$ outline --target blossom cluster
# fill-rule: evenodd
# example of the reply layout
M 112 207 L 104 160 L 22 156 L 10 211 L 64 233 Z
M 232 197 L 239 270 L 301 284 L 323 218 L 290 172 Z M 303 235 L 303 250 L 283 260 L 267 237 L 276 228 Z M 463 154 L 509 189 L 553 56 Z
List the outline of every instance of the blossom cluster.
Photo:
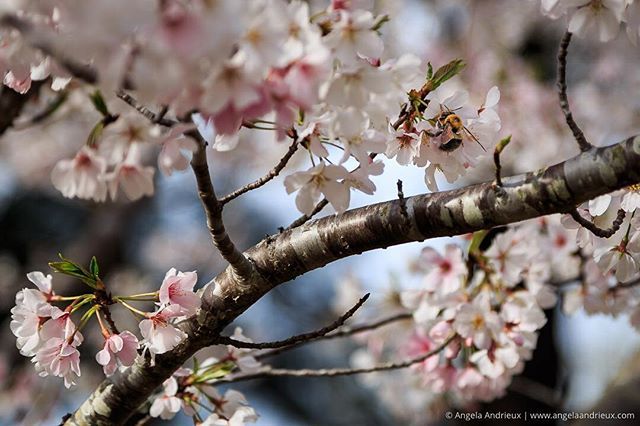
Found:
M 373 366 L 378 359 L 390 357 L 405 360 L 418 359 L 433 351 L 427 358 L 413 364 L 401 380 L 386 375 L 371 379 L 383 400 L 403 417 L 421 412 L 427 407 L 436 408 L 453 404 L 464 408 L 477 401 L 489 401 L 504 395 L 514 376 L 522 372 L 526 361 L 530 359 L 536 346 L 538 333 L 547 321 L 543 311 L 553 307 L 557 301 L 556 283 L 576 277 L 581 269 L 574 230 L 563 228 L 558 215 L 490 233 L 482 232 L 474 234 L 465 253 L 460 245 L 448 244 L 442 254 L 430 247 L 424 249 L 412 269 L 419 281 L 418 287 L 397 288 L 381 308 L 391 317 L 400 312 L 411 312 L 413 321 L 399 323 L 387 329 L 382 328 L 362 337 L 367 347 L 356 352 L 353 361 L 359 367 Z M 394 383 L 401 383 L 412 395 L 400 403 L 394 396 Z
M 65 386 L 69 388 L 80 374 L 80 354 L 77 348 L 84 342 L 81 331 L 94 316 L 97 320 L 104 339 L 104 346 L 96 355 L 96 361 L 101 365 L 106 376 L 112 376 L 119 367 L 127 367 L 133 364 L 140 348 L 149 353 L 153 364 L 156 354 L 164 353 L 172 349 L 187 336 L 173 324 L 176 320 L 193 315 L 200 306 L 200 298 L 192 291 L 198 278 L 195 272 L 178 272 L 172 268 L 166 275 L 158 292 L 148 294 L 110 297 L 96 272 L 88 272 L 65 260 L 57 265 L 56 271 L 79 277 L 96 291 L 92 293 L 75 296 L 62 296 L 55 293 L 52 286 L 52 276 L 38 271 L 29 273 L 27 277 L 38 289 L 24 288 L 16 296 L 16 305 L 12 310 L 11 330 L 17 339 L 17 346 L 22 355 L 31 357 L 37 371 L 43 376 L 52 375 L 64 378 Z M 118 331 L 111 317 L 109 306 L 118 302 L 142 318 L 139 324 L 141 340 L 129 331 Z M 157 309 L 153 312 L 144 312 L 132 306 L 129 301 L 157 300 Z M 72 315 L 89 306 L 77 324 L 72 320 Z M 54 304 L 70 302 L 63 310 Z
M 389 16 L 372 14 L 373 1 L 354 2 L 332 1 L 325 9 L 311 10 L 308 2 L 276 0 L 207 2 L 199 0 L 190 1 L 140 2 L 133 7 L 125 0 L 107 6 L 98 1 L 50 2 L 25 2 L 20 15 L 33 24 L 38 36 L 50 39 L 52 52 L 58 48 L 76 62 L 94 64 L 103 99 L 98 110 L 104 115 L 90 133 L 86 143 L 72 159 L 60 160 L 51 173 L 53 184 L 64 196 L 103 201 L 116 198 L 120 188 L 130 201 L 153 194 L 154 168 L 143 164 L 156 146 L 158 167 L 165 175 L 187 168 L 189 152 L 197 148 L 195 141 L 185 135 L 196 128 L 215 150 L 226 151 L 237 147 L 242 129 L 273 130 L 278 141 L 291 136 L 310 152 L 311 168 L 288 175 L 284 185 L 288 193 L 297 192 L 296 205 L 300 211 L 309 214 L 323 195 L 339 213 L 349 207 L 351 189 L 371 194 L 377 189 L 370 177 L 382 174 L 385 165 L 374 157 L 383 154 L 402 165 L 413 164 L 426 168 L 425 179 L 429 188 L 436 191 L 435 171 L 441 171 L 450 183 L 466 173 L 493 144 L 501 123 L 495 109 L 500 94 L 496 87 L 491 89 L 483 105 L 470 107 L 468 92 L 451 79 L 459 69 L 435 81 L 433 71 L 412 54 L 391 58 L 385 48 L 382 33 Z M 0 71 L 5 77 L 5 84 L 24 93 L 32 81 L 53 75 L 56 86 L 61 78 L 67 83 L 70 74 L 56 64 L 57 56 L 48 57 L 30 46 L 17 30 L 1 30 L 11 48 L 0 54 Z M 132 110 L 120 112 L 114 90 L 127 86 L 144 105 L 162 105 L 176 123 L 161 126 Z M 128 10 L 126 20 L 114 12 L 120 3 Z
M 640 28 L 640 2 L 636 0 L 542 0 L 541 9 L 544 14 L 554 19 L 566 17 L 568 24 L 568 31 L 582 37 L 591 37 L 603 42 L 612 40 L 620 33 L 621 24 L 625 24 L 627 34 L 632 43 L 637 44 Z
M 61 376 L 67 388 L 76 384 L 76 379 L 81 375 L 79 346 L 83 343 L 82 330 L 94 316 L 104 337 L 104 346 L 95 354 L 95 359 L 107 377 L 134 364 L 139 355 L 144 357 L 147 353 L 151 363 L 155 363 L 155 356 L 172 350 L 187 337 L 177 326 L 176 322 L 196 314 L 202 302 L 193 290 L 197 280 L 197 272 L 180 272 L 172 267 L 166 274 L 158 291 L 127 296 L 111 296 L 100 278 L 96 259 L 92 260 L 89 271 L 64 258 L 62 262 L 54 262 L 50 264 L 55 271 L 77 278 L 95 290 L 93 293 L 76 296 L 61 296 L 52 289 L 53 276 L 37 271 L 29 273 L 26 278 L 38 288 L 23 288 L 16 296 L 16 305 L 12 310 L 11 330 L 17 339 L 17 346 L 22 355 L 31 357 L 40 376 Z M 257 415 L 240 392 L 229 390 L 222 396 L 214 387 L 216 380 L 234 371 L 246 373 L 254 372 L 262 366 L 250 350 L 220 344 L 211 349 L 212 355 L 200 364 L 195 360 L 194 369 L 182 368 L 164 383 L 162 392 L 154 397 L 150 410 L 150 416 L 169 419 L 182 409 L 188 415 L 193 417 L 195 424 L 239 426 L 256 421 Z M 110 306 L 119 304 L 141 318 L 139 324 L 140 340 L 132 331 L 118 331 L 111 314 Z M 135 307 L 131 303 L 147 303 L 155 301 L 155 310 L 147 313 Z M 251 342 L 238 326 L 232 336 L 236 341 Z M 207 418 L 203 419 L 200 414 L 205 403 L 211 404 Z M 71 318 L 89 305 L 77 323 Z M 55 305 L 70 302 L 63 310 Z
M 632 325 L 640 330 L 640 295 L 636 289 L 640 276 L 640 224 L 637 210 L 640 205 L 640 194 L 637 187 L 630 188 L 602 196 L 590 201 L 578 210 L 582 217 L 591 221 L 597 226 L 603 229 L 609 228 L 621 211 L 626 214 L 618 230 L 608 238 L 598 237 L 582 226 L 569 216 L 563 217 L 563 225 L 568 228 L 577 230 L 576 240 L 584 259 L 583 282 L 566 292 L 564 303 L 565 311 L 572 312 L 582 306 L 588 314 L 599 313 L 615 316 L 628 313 Z
M 173 418 L 181 409 L 186 415 L 194 417 L 195 424 L 217 426 L 239 426 L 256 421 L 258 417 L 253 408 L 249 407 L 245 398 L 240 392 L 233 390 L 227 390 L 222 396 L 213 385 L 217 379 L 225 376 L 235 370 L 245 373 L 255 372 L 262 366 L 251 354 L 249 350 L 239 349 L 232 346 L 221 345 L 212 347 L 214 354 L 200 363 L 194 358 L 194 369 L 182 367 L 163 383 L 163 391 L 155 397 L 149 412 L 152 417 L 159 417 L 166 420 Z M 252 341 L 242 334 L 242 329 L 237 327 L 233 335 L 234 340 L 245 342 Z M 198 412 L 206 403 L 210 403 L 212 407 L 207 410 L 208 416 L 203 420 Z

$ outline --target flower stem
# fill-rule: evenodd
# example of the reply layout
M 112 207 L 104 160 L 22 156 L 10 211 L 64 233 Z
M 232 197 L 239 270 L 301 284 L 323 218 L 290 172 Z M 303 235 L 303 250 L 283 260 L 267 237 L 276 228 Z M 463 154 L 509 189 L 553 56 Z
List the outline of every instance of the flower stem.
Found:
M 148 314 L 132 306 L 120 298 L 116 298 L 115 300 L 120 303 L 132 312 L 139 315 L 143 317 L 146 317 L 147 315 Z

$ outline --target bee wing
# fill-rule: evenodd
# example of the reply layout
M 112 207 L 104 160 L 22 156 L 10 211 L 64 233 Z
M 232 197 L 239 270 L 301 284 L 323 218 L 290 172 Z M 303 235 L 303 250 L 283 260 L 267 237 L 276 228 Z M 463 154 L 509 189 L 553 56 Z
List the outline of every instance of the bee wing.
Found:
M 486 149 L 478 139 L 467 127 L 463 126 L 463 131 L 471 138 L 480 145 L 482 149 L 486 152 Z

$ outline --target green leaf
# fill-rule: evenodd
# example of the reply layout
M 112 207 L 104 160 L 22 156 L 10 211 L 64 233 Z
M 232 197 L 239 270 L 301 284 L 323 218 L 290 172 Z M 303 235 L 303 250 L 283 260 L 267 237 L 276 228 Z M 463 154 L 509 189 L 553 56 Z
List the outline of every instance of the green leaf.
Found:
M 217 379 L 224 377 L 232 372 L 235 367 L 235 363 L 228 361 L 222 363 L 216 364 L 207 368 L 205 373 L 198 377 L 197 382 L 200 383 L 205 383 Z
M 91 98 L 92 103 L 96 109 L 98 111 L 105 117 L 109 116 L 111 115 L 108 109 L 105 101 L 100 91 L 96 90 L 93 94 L 90 95 L 90 100 Z
M 431 86 L 431 90 L 434 90 L 442 84 L 456 75 L 467 65 L 463 60 L 459 59 L 455 59 L 441 67 L 437 70 L 429 80 Z
M 99 140 L 101 136 L 105 126 L 104 121 L 101 120 L 101 121 L 97 123 L 91 131 L 86 141 L 86 145 L 93 148 L 97 146 L 98 140 Z
M 427 80 L 431 80 L 433 76 L 433 68 L 431 63 L 429 61 L 427 65 L 428 66 L 427 73 Z
M 59 262 L 50 262 L 49 266 L 56 272 L 73 277 L 79 279 L 86 284 L 95 289 L 97 279 L 90 273 L 80 266 L 73 262 L 67 259 L 61 254 L 59 254 L 61 261 Z
M 91 259 L 89 269 L 93 277 L 96 281 L 99 277 L 99 269 L 96 257 L 94 255 Z
M 488 231 L 486 230 L 482 230 L 474 233 L 471 242 L 469 246 L 468 252 L 471 254 L 476 254 L 480 252 L 480 246 L 485 237 L 488 233 Z

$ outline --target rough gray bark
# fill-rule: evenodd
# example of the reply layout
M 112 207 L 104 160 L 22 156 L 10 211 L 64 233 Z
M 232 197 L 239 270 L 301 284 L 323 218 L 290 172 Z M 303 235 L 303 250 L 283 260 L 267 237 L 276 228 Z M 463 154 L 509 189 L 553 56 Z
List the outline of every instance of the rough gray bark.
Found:
M 533 172 L 503 179 L 503 187 L 497 187 L 492 183 L 484 183 L 455 190 L 423 195 L 376 204 L 320 219 L 267 238 L 245 253 L 257 270 L 250 281 L 239 282 L 229 267 L 205 288 L 201 313 L 181 325 L 190 337 L 171 352 L 156 357 L 156 364 L 153 368 L 141 359 L 123 374 L 104 381 L 71 417 L 66 424 L 90 425 L 123 424 L 159 385 L 198 350 L 214 343 L 219 332 L 275 286 L 339 259 L 372 250 L 437 237 L 458 235 L 555 213 L 568 212 L 581 203 L 600 195 L 640 182 L 640 136 L 608 147 L 589 150 L 565 162 Z

